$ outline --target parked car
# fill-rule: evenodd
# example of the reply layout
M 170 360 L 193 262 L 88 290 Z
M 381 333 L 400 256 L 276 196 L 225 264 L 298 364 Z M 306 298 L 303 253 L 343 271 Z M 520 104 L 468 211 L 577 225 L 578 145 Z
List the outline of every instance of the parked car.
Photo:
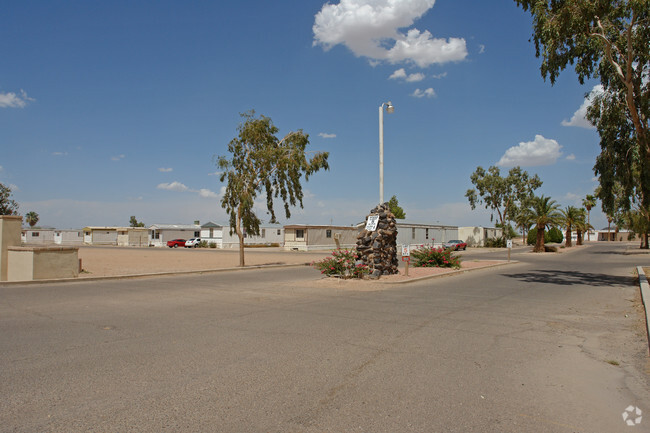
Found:
M 192 247 L 196 248 L 201 241 L 201 239 L 199 238 L 192 238 L 188 240 L 187 240 L 184 245 L 187 248 L 192 248 Z
M 444 243 L 443 242 L 443 247 L 446 249 L 451 249 L 456 251 L 461 250 L 466 250 L 467 246 L 467 243 L 466 243 L 461 240 L 451 240 Z
M 176 248 L 179 246 L 185 247 L 186 240 L 184 239 L 175 239 L 167 242 L 167 246 L 171 248 Z

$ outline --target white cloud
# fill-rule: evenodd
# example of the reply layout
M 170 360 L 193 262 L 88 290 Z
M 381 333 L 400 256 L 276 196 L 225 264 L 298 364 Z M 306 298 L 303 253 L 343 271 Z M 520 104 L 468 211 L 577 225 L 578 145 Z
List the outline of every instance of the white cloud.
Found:
M 8 187 L 10 189 L 14 192 L 20 191 L 20 189 L 17 185 L 13 184 L 9 184 Z
M 417 82 L 422 81 L 425 77 L 424 73 L 420 73 L 406 74 L 404 67 L 395 71 L 388 79 L 402 79 L 408 82 Z
M 111 160 L 114 161 L 118 161 L 125 158 L 125 155 L 123 154 L 122 154 L 115 156 L 111 157 Z
M 160 189 L 166 190 L 184 192 L 182 191 L 187 191 L 189 188 L 185 185 L 177 181 L 173 181 L 175 182 L 167 183 L 161 183 L 157 185 L 157 188 Z
M 570 120 L 564 120 L 560 123 L 564 126 L 569 126 L 580 127 L 588 129 L 595 129 L 594 125 L 586 119 L 587 110 L 590 107 L 594 97 L 598 95 L 603 93 L 603 85 L 596 85 L 585 99 L 579 109 L 575 112 Z
M 485 45 L 481 44 L 479 44 L 479 54 L 481 54 L 485 53 Z
M 162 167 L 158 169 L 161 172 L 172 172 L 173 170 L 173 168 L 166 168 Z
M 428 88 L 424 90 L 418 88 L 410 95 L 419 98 L 425 97 L 430 98 L 432 98 L 436 96 L 436 94 L 433 88 Z
M 220 196 L 216 193 L 206 188 L 196 189 L 192 189 L 181 183 L 176 181 L 169 183 L 161 183 L 157 185 L 157 189 L 179 192 L 186 192 L 197 193 L 200 197 L 205 198 L 216 198 Z M 222 193 L 223 195 L 223 188 Z
M 55 156 L 67 156 L 68 154 L 68 152 L 53 152 L 52 155 Z
M 326 139 L 335 138 L 336 138 L 336 134 L 330 133 L 326 133 L 320 132 L 322 133 L 317 134 L 321 137 Z
M 573 154 L 569 154 L 571 155 L 566 156 L 566 160 L 572 161 L 576 159 L 576 156 Z
M 217 198 L 218 196 L 216 193 L 208 189 L 200 189 L 199 191 L 198 189 L 199 196 L 206 198 Z
M 446 77 L 447 76 L 447 72 L 444 72 L 442 73 L 430 76 L 435 79 L 441 79 Z
M 524 142 L 520 142 L 518 146 L 514 146 L 508 149 L 496 165 L 504 167 L 523 166 L 541 166 L 554 164 L 562 154 L 560 150 L 562 146 L 560 146 L 556 140 L 546 138 L 541 135 L 536 135 L 534 141 Z
M 0 108 L 23 108 L 29 103 L 27 102 L 35 101 L 35 99 L 28 97 L 25 91 L 21 89 L 20 96 L 13 92 L 5 93 L 0 93 Z
M 462 60 L 467 56 L 466 41 L 460 38 L 434 38 L 429 31 L 420 31 L 414 28 L 408 30 L 406 34 L 398 30 L 410 27 L 432 7 L 436 0 L 341 0 L 339 4 L 326 3 L 316 15 L 313 27 L 314 37 L 314 45 L 321 45 L 326 51 L 339 44 L 345 45 L 357 56 L 367 57 L 372 61 L 387 61 L 394 64 L 402 62 L 413 63 L 423 68 L 434 64 Z

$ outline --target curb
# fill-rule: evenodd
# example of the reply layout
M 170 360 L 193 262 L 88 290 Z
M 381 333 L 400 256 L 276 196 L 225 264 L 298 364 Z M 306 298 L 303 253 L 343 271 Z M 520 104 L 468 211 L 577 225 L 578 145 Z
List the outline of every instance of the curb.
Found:
M 440 274 L 436 274 L 414 278 L 408 280 L 394 281 L 381 281 L 381 277 L 379 280 L 373 280 L 379 283 L 388 285 L 403 284 L 407 284 L 424 280 L 436 278 L 440 278 L 447 277 L 470 272 L 475 271 L 481 270 L 521 263 L 518 261 L 513 260 L 509 262 L 505 261 L 503 263 L 499 263 L 485 266 L 466 269 L 461 269 L 448 272 Z
M 241 271 L 265 269 L 282 268 L 309 266 L 311 263 L 300 263 L 298 264 L 284 264 L 262 265 L 253 265 L 242 267 L 223 268 L 215 269 L 186 271 L 166 272 L 125 275 L 88 277 L 52 279 L 31 280 L 17 281 L 4 281 L 0 282 L 0 288 L 21 285 L 34 285 L 41 284 L 62 283 L 87 282 L 109 280 L 132 279 L 137 279 L 158 277 L 188 275 L 199 274 L 197 275 L 234 271 Z
M 642 301 L 644 306 L 646 319 L 646 329 L 648 337 L 648 344 L 650 350 L 650 319 L 648 313 L 649 308 L 650 310 L 650 286 L 642 266 L 637 266 L 637 272 L 639 279 L 639 283 L 641 294 Z

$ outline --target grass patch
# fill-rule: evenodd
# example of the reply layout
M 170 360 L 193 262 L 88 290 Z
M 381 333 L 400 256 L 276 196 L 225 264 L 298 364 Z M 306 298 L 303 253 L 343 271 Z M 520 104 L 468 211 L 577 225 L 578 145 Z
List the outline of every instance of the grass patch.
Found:
M 611 365 L 615 366 L 619 366 L 621 364 L 618 361 L 614 360 L 607 360 L 606 362 Z

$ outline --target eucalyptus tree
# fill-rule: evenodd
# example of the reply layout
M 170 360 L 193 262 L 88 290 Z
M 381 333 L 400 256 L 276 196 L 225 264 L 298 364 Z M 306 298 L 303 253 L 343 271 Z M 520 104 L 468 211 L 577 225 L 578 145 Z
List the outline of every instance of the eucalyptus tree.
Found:
M 12 192 L 11 188 L 0 183 L 0 215 L 18 215 L 18 204 L 12 198 Z
M 556 201 L 542 195 L 539 197 L 534 197 L 530 200 L 531 210 L 533 217 L 534 224 L 536 225 L 537 230 L 535 246 L 533 250 L 535 252 L 544 252 L 544 233 L 547 227 L 551 227 L 559 225 L 561 218 L 561 213 L 559 210 L 559 206 Z
M 593 169 L 599 177 L 602 190 L 600 196 L 605 213 L 612 213 L 616 200 L 612 186 L 617 183 L 621 185 L 625 201 L 618 201 L 625 211 L 630 209 L 630 201 L 637 200 L 644 215 L 650 221 L 650 90 L 650 1 L 644 0 L 515 0 L 523 9 L 531 13 L 533 20 L 533 37 L 537 56 L 542 58 L 541 72 L 544 79 L 549 78 L 552 84 L 567 66 L 573 65 L 580 83 L 584 84 L 588 79 L 600 79 L 600 91 L 594 93 L 587 115 L 588 120 L 597 127 L 601 140 L 601 152 Z
M 303 206 L 302 175 L 306 181 L 312 175 L 322 169 L 329 170 L 328 152 L 316 152 L 308 159 L 306 149 L 310 138 L 301 130 L 291 132 L 280 139 L 276 135 L 279 130 L 269 117 L 263 116 L 256 117 L 253 110 L 241 114 L 243 121 L 238 127 L 238 135 L 229 142 L 228 147 L 229 157 L 218 156 L 217 165 L 221 171 L 220 182 L 227 182 L 221 204 L 229 216 L 230 232 L 237 234 L 240 246 L 240 266 L 244 267 L 244 232 L 248 235 L 259 235 L 261 221 L 256 214 L 255 201 L 259 194 L 263 194 L 266 201 L 266 208 L 271 217 L 269 222 L 276 223 L 274 200 L 280 197 L 284 205 L 286 219 L 290 217 L 290 206 Z
M 537 175 L 530 176 L 527 172 L 522 170 L 519 166 L 510 169 L 507 176 L 501 176 L 500 169 L 496 166 L 490 166 L 486 172 L 480 165 L 470 177 L 471 181 L 475 188 L 467 190 L 465 195 L 468 199 L 472 209 L 481 204 L 492 211 L 492 219 L 496 213 L 499 220 L 499 224 L 504 230 L 505 237 L 507 222 L 514 220 L 518 208 L 533 196 L 534 191 L 541 186 L 542 182 Z
M 33 211 L 31 211 L 25 214 L 25 221 L 30 225 L 28 226 L 33 227 L 38 223 L 39 219 L 39 214 Z

